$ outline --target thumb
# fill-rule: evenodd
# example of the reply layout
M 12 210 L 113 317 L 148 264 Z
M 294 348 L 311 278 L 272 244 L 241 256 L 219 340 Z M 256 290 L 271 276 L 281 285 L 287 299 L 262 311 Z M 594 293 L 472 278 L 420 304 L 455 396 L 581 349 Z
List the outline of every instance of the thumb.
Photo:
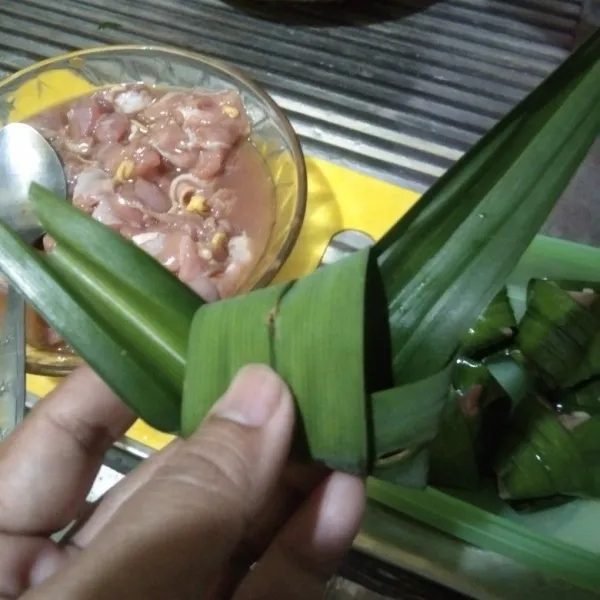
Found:
M 197 597 L 198 592 L 231 556 L 278 480 L 289 453 L 294 421 L 294 409 L 291 396 L 284 383 L 273 371 L 263 366 L 249 366 L 240 372 L 226 393 L 215 406 L 197 433 L 183 443 L 157 471 L 155 475 L 126 501 L 105 528 L 71 564 L 32 592 L 46 598 L 120 599 L 137 600 Z

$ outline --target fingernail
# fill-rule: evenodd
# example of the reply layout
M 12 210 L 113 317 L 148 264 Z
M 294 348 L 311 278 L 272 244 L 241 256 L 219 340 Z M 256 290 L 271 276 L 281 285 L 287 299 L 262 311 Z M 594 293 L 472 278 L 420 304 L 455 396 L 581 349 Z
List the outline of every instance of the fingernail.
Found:
M 256 428 L 264 426 L 276 412 L 286 391 L 284 384 L 275 372 L 263 365 L 251 365 L 242 369 L 233 381 L 225 394 L 215 405 L 212 410 L 212 414 L 235 422 L 244 426 Z

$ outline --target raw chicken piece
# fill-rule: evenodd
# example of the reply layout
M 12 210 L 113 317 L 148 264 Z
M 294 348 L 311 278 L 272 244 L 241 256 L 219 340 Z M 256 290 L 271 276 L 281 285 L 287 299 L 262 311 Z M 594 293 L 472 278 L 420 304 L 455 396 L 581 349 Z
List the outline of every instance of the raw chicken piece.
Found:
M 161 157 L 159 153 L 142 139 L 137 141 L 122 145 L 115 143 L 110 143 L 106 144 L 99 149 L 97 153 L 98 158 L 105 169 L 114 175 L 122 164 L 126 161 L 133 162 L 133 169 L 130 174 L 129 178 L 134 179 L 138 177 L 148 177 L 158 172 L 161 165 Z
M 154 212 L 165 213 L 171 208 L 171 202 L 168 195 L 155 183 L 139 177 L 134 184 L 134 192 L 137 197 L 144 206 Z
M 148 137 L 151 145 L 167 160 L 176 167 L 182 169 L 189 169 L 193 167 L 197 159 L 197 151 L 190 147 L 189 138 L 180 125 L 173 121 L 161 121 L 150 127 Z
M 170 233 L 169 246 L 165 253 L 165 243 L 167 236 L 164 232 L 156 231 L 151 231 L 135 235 L 132 239 L 138 246 L 152 256 L 170 265 L 172 270 L 176 265 L 179 269 L 178 277 L 206 301 L 210 303 L 219 299 L 218 289 L 210 279 L 209 274 L 211 270 L 209 263 L 199 258 L 196 245 L 189 236 L 182 236 Z
M 241 122 L 248 122 L 247 117 L 239 96 L 237 92 L 231 91 L 210 93 L 192 92 L 187 94 L 181 100 L 177 108 L 187 122 L 190 126 L 207 125 L 212 125 L 228 121 L 232 122 L 239 119 Z
M 181 237 L 179 249 L 179 277 L 183 282 L 187 283 L 200 274 L 206 275 L 211 270 L 209 262 L 199 256 L 198 247 L 196 243 L 191 236 L 185 235 Z
M 133 149 L 126 145 L 112 142 L 108 142 L 98 146 L 96 153 L 96 158 L 99 162 L 101 167 L 105 170 L 113 174 L 115 173 L 117 169 L 126 158 L 130 158 L 133 153 Z
M 212 215 L 218 220 L 225 219 L 230 215 L 237 200 L 237 195 L 235 191 L 229 188 L 221 188 L 214 193 L 210 198 L 209 203 Z
M 239 102 L 235 105 L 232 94 L 205 94 L 174 92 L 164 96 L 140 114 L 140 119 L 149 125 L 148 135 L 150 142 L 164 158 L 178 168 L 190 170 L 196 175 L 203 178 L 213 178 L 221 172 L 229 150 L 241 139 L 247 136 L 250 130 L 250 123 Z
M 145 234 L 148 231 L 144 228 L 136 227 L 126 224 L 121 227 L 119 231 L 120 235 L 127 239 L 132 240 L 137 236 Z
M 214 302 L 220 299 L 220 295 L 217 287 L 208 276 L 200 274 L 189 281 L 184 282 L 188 285 L 188 287 L 207 302 Z
M 154 183 L 169 197 L 170 191 L 171 182 L 173 181 L 172 177 L 165 175 L 157 175 L 150 179 Z
M 190 236 L 183 235 L 179 241 L 179 278 L 207 301 L 216 301 L 219 297 L 218 290 L 214 284 L 210 281 L 209 276 L 214 270 L 209 261 L 202 258 L 198 253 L 198 249 L 197 245 Z
M 130 125 L 129 120 L 126 116 L 119 113 L 113 113 L 111 114 L 104 114 L 99 119 L 95 129 L 95 137 L 100 142 L 120 142 L 129 135 L 129 131 Z
M 247 136 L 249 132 L 248 121 L 240 118 L 232 119 L 223 116 L 219 121 L 209 126 L 185 122 L 182 127 L 188 135 L 193 146 L 205 149 L 229 149 L 235 145 L 240 139 Z
M 62 150 L 75 155 L 79 161 L 89 158 L 91 154 L 95 144 L 93 137 L 83 137 L 77 140 L 64 139 L 59 146 L 59 152 Z
M 213 178 L 220 174 L 223 168 L 226 157 L 228 152 L 228 148 L 217 148 L 213 149 L 201 150 L 198 156 L 198 160 L 191 170 L 192 174 L 202 179 L 208 179 Z
M 159 258 L 163 250 L 166 234 L 161 231 L 149 231 L 147 230 L 140 233 L 136 233 L 131 237 L 132 241 L 142 249 L 155 258 Z
M 221 107 L 226 106 L 230 106 L 235 108 L 241 113 L 245 113 L 241 98 L 238 92 L 234 90 L 223 90 L 225 91 L 214 92 L 210 94 L 216 103 Z M 198 92 L 199 95 L 203 95 L 202 94 Z
M 172 231 L 165 234 L 163 241 L 163 247 L 158 256 L 159 261 L 169 270 L 172 272 L 178 272 L 180 268 L 180 249 L 183 237 L 187 235 L 187 234 L 180 231 Z
M 169 92 L 157 100 L 138 114 L 139 120 L 144 123 L 150 123 L 169 118 L 177 118 L 176 115 L 178 107 L 181 106 L 185 99 L 189 94 L 185 92 Z M 180 114 L 179 118 L 180 124 L 183 120 Z
M 142 206 L 134 191 L 133 184 L 129 183 L 124 185 L 119 188 L 118 193 L 110 195 L 107 199 L 111 209 L 115 216 L 123 223 L 134 227 L 141 228 L 145 225 L 145 217 Z
M 85 98 L 80 100 L 67 112 L 68 124 L 68 131 L 70 138 L 74 141 L 79 141 L 93 134 L 97 123 L 102 114 L 102 108 L 96 99 L 92 96 L 91 98 Z
M 238 287 L 241 279 L 246 270 L 247 265 L 251 263 L 252 259 L 255 254 L 250 238 L 245 233 L 230 238 L 227 245 L 229 258 L 227 266 L 224 271 L 214 281 L 221 298 L 227 298 L 235 295 L 238 291 Z
M 169 233 L 175 231 L 190 235 L 194 240 L 198 240 L 200 233 L 205 226 L 205 220 L 198 215 L 188 215 L 172 212 L 174 213 L 150 213 L 157 222 L 157 228 L 162 231 Z
M 114 185 L 111 177 L 104 171 L 95 167 L 91 167 L 82 171 L 77 177 L 73 192 L 73 203 L 78 207 L 88 212 L 100 201 L 100 198 L 105 196 L 114 192 Z
M 95 207 L 92 213 L 92 217 L 99 222 L 112 228 L 118 228 L 124 223 L 114 212 L 108 198 L 102 198 Z

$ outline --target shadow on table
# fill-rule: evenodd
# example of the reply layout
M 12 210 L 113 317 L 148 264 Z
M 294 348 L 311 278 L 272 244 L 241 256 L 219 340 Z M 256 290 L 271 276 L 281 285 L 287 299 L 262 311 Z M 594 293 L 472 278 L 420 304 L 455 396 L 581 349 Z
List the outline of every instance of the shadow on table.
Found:
M 478 19 L 483 12 L 493 14 L 502 27 L 513 27 L 518 23 L 526 37 L 530 36 L 540 42 L 545 37 L 549 44 L 569 50 L 573 49 L 577 31 L 578 17 L 573 12 L 565 13 L 563 7 L 557 7 L 553 0 L 536 0 L 544 9 L 535 10 L 521 9 L 518 5 L 498 6 L 464 6 L 440 0 L 231 0 L 223 0 L 224 3 L 255 18 L 287 25 L 311 27 L 329 27 L 339 25 L 358 26 L 397 21 L 428 10 L 437 5 L 441 5 L 440 10 L 434 9 L 431 14 L 445 15 L 450 10 L 466 20 Z M 542 39 L 538 37 L 542 31 Z
M 304 1 L 296 2 L 289 0 L 223 0 L 229 5 L 244 11 L 254 17 L 290 25 L 300 25 L 317 27 L 321 26 L 325 27 L 335 25 L 366 25 L 374 23 L 397 20 L 425 10 L 431 6 L 437 3 L 441 0 L 413 0 L 409 3 L 405 0 L 372 1 L 356 0 Z

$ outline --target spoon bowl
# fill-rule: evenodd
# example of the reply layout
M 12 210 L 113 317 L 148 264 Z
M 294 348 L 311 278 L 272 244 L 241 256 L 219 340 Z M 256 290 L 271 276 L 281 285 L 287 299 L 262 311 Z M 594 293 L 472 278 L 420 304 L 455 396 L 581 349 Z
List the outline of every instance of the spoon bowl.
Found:
M 49 189 L 60 197 L 66 197 L 67 185 L 61 161 L 52 147 L 36 129 L 23 123 L 11 123 L 0 129 L 0 219 L 23 238 L 28 243 L 33 243 L 43 234 L 43 230 L 32 208 L 28 198 L 31 183 L 35 182 Z

